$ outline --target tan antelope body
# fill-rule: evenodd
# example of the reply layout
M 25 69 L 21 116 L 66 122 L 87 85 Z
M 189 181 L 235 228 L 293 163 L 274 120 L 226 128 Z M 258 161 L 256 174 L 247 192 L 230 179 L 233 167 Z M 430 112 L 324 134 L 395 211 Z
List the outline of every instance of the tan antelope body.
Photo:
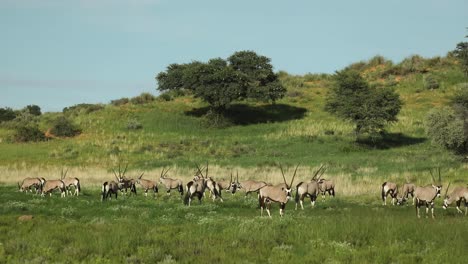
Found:
M 259 190 L 267 185 L 267 183 L 263 181 L 247 180 L 246 181 L 242 181 L 238 184 L 238 188 L 239 190 L 243 190 L 245 192 L 245 196 L 252 192 L 258 192 Z
M 224 190 L 230 192 L 233 194 L 237 191 L 238 183 L 238 172 L 237 175 L 237 181 L 233 181 L 233 176 L 231 172 L 231 176 L 230 180 L 222 180 L 217 182 L 217 186 L 221 196 L 221 191 Z
M 223 202 L 223 198 L 221 197 L 221 193 L 219 187 L 220 187 L 217 183 L 212 177 L 207 177 L 205 183 L 206 189 L 208 189 L 210 193 L 210 197 L 215 201 L 216 199 L 220 199 L 221 202 Z
M 390 182 L 384 182 L 381 187 L 381 194 L 383 202 L 383 205 L 387 205 L 386 204 L 387 197 L 389 194 L 392 199 L 392 205 L 395 205 L 395 201 L 397 197 L 398 192 L 398 188 L 396 183 Z
M 68 195 L 72 195 L 71 187 L 73 186 L 74 190 L 74 194 L 78 197 L 79 193 L 81 190 L 80 182 L 78 178 L 65 178 L 68 171 L 68 169 L 64 172 L 62 168 L 61 175 L 61 180 L 64 182 L 67 196 Z
M 159 179 L 159 183 L 165 186 L 165 187 L 167 191 L 167 195 L 170 195 L 170 191 L 173 189 L 177 189 L 179 191 L 180 195 L 183 195 L 184 191 L 183 187 L 183 183 L 181 180 L 177 179 L 167 178 L 166 175 L 168 170 L 164 172 L 164 169 Z
M 416 187 L 414 192 L 415 198 L 415 202 L 417 217 L 420 218 L 420 213 L 419 215 L 420 207 L 420 206 L 425 205 L 426 207 L 426 218 L 429 210 L 429 207 L 431 207 L 431 214 L 433 219 L 434 217 L 434 201 L 436 197 L 440 197 L 440 192 L 442 188 L 440 170 L 440 168 L 438 168 L 439 174 L 439 183 L 437 184 L 433 184 L 435 183 L 435 179 L 431 169 L 430 171 L 433 183 L 431 185 L 423 187 Z
M 125 174 L 127 170 L 128 166 L 128 163 L 122 172 L 121 167 L 120 163 L 119 162 L 118 175 L 114 169 L 113 168 L 113 172 L 117 180 L 119 189 L 123 194 L 124 190 L 126 196 L 127 194 L 128 189 L 130 189 L 130 196 L 132 193 L 137 196 L 136 187 L 136 181 L 133 179 L 129 179 L 125 177 Z
M 272 201 L 280 204 L 280 216 L 282 217 L 284 214 L 284 210 L 287 203 L 291 197 L 291 187 L 293 183 L 297 171 L 298 165 L 296 168 L 290 184 L 287 184 L 282 167 L 280 166 L 281 171 L 283 176 L 285 186 L 281 184 L 275 186 L 271 185 L 267 185 L 259 189 L 259 195 L 258 197 L 261 210 L 261 216 L 263 215 L 263 211 L 265 208 L 270 218 L 271 217 L 270 210 Z
M 44 196 L 48 193 L 51 197 L 53 191 L 56 189 L 60 190 L 61 194 L 61 197 L 65 197 L 66 195 L 66 190 L 64 182 L 61 180 L 49 180 L 45 181 L 44 179 L 45 183 L 44 181 L 42 188 L 42 192 L 41 195 Z
M 153 196 L 155 196 L 158 191 L 157 183 L 158 182 L 145 179 L 142 179 L 143 174 L 141 174 L 136 181 L 142 188 L 145 192 L 145 196 L 146 198 L 148 194 L 148 190 L 153 190 Z
M 311 201 L 311 205 L 314 206 L 318 195 L 320 191 L 319 182 L 320 178 L 323 174 L 325 172 L 326 168 L 325 169 L 323 164 L 314 174 L 310 181 L 306 182 L 301 182 L 296 186 L 295 207 L 296 211 L 298 207 L 298 203 L 300 203 L 302 211 L 303 209 L 304 211 L 303 202 L 305 198 L 306 197 L 310 197 Z M 317 179 L 317 175 L 319 174 L 320 172 L 320 174 Z
M 25 178 L 20 185 L 20 183 L 18 183 L 18 187 L 20 192 L 25 192 L 29 191 L 33 192 L 32 188 L 35 188 L 36 195 L 37 194 L 41 191 L 42 185 L 42 180 L 39 178 Z
M 115 199 L 117 199 L 119 188 L 118 183 L 114 181 L 110 181 L 112 182 L 104 182 L 101 189 L 101 201 L 103 201 L 107 199 L 107 198 L 111 199 L 111 195 L 114 194 L 115 194 Z
M 456 202 L 456 206 L 457 212 L 462 213 L 464 212 L 460 209 L 461 202 L 464 202 L 465 208 L 465 215 L 467 215 L 468 211 L 468 187 L 464 187 L 458 186 L 460 187 L 455 187 L 451 193 L 445 197 L 443 207 L 446 210 L 448 206 L 454 202 Z M 448 187 L 447 190 L 448 192 Z
M 335 184 L 333 180 L 320 179 L 318 182 L 319 188 L 322 196 L 322 200 L 325 200 L 325 194 L 328 193 L 330 197 L 331 196 L 335 197 Z
M 410 195 L 411 195 L 413 203 L 413 206 L 415 203 L 414 192 L 416 188 L 416 187 L 414 184 L 410 183 L 405 183 L 402 187 L 402 196 L 398 198 L 397 199 L 397 205 L 400 205 L 404 203 L 408 200 L 409 196 Z

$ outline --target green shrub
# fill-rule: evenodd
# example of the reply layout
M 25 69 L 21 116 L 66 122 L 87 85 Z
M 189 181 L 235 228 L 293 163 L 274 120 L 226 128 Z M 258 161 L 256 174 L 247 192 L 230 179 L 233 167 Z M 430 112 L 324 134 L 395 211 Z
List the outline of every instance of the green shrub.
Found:
M 150 103 L 154 101 L 155 99 L 155 98 L 152 94 L 148 93 L 143 93 L 138 96 L 131 98 L 130 101 L 133 104 L 138 105 Z
M 43 132 L 39 130 L 38 126 L 35 124 L 22 124 L 24 125 L 19 125 L 16 127 L 15 132 L 13 136 L 13 140 L 16 142 L 34 142 L 43 141 L 46 139 L 44 134 Z
M 163 92 L 165 93 L 161 93 L 158 97 L 159 100 L 164 101 L 172 101 L 173 99 L 172 95 L 168 92 Z
M 437 89 L 441 86 L 440 85 L 436 78 L 432 75 L 424 75 L 423 78 L 424 88 L 428 90 L 432 90 Z
M 464 130 L 464 120 L 457 115 L 454 110 L 448 107 L 441 109 L 434 109 L 429 112 L 426 118 L 426 130 L 428 135 L 431 139 L 433 143 L 437 144 L 451 150 L 458 152 L 466 152 L 467 140 L 467 136 Z
M 129 98 L 124 98 L 126 97 L 114 100 L 111 101 L 111 104 L 115 106 L 119 106 L 127 104 L 130 102 Z
M 60 116 L 53 120 L 52 122 L 52 126 L 50 131 L 53 135 L 61 137 L 72 137 L 77 135 L 81 133 L 81 129 L 79 128 L 74 124 L 67 118 L 64 116 Z
M 134 119 L 130 119 L 127 124 L 127 129 L 131 130 L 135 130 L 142 129 L 143 127 L 143 126 L 138 120 Z
M 67 107 L 64 108 L 63 111 L 64 114 L 75 114 L 77 115 L 81 113 L 88 114 L 92 112 L 98 111 L 103 109 L 104 107 L 103 105 L 99 104 L 91 104 L 81 103 L 83 104 L 78 104 L 73 106 Z
M 39 106 L 35 105 L 29 105 L 27 106 L 22 110 L 25 111 L 31 114 L 36 116 L 40 116 L 42 114 L 41 112 L 41 108 Z
M 14 119 L 16 118 L 16 114 L 15 113 L 12 109 L 7 107 L 8 108 L 0 108 L 0 123 L 5 121 L 9 121 Z

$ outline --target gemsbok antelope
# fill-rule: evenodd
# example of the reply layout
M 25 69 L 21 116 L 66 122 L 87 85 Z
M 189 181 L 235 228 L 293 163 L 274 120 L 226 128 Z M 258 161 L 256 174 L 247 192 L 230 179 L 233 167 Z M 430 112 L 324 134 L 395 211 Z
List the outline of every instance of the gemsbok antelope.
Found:
M 450 184 L 450 182 L 445 193 L 445 198 L 443 204 L 443 209 L 445 209 L 454 202 L 456 202 L 456 208 L 458 213 L 463 213 L 463 212 L 460 208 L 461 203 L 463 200 L 465 207 L 465 215 L 467 215 L 468 213 L 468 187 L 463 187 L 459 186 L 454 188 L 452 192 L 448 196 L 447 194 Z
M 179 191 L 180 195 L 183 195 L 184 194 L 183 183 L 181 180 L 177 179 L 167 178 L 166 175 L 169 170 L 164 171 L 164 168 L 163 171 L 162 171 L 159 179 L 159 183 L 163 184 L 165 187 L 167 191 L 167 195 L 170 195 L 170 191 L 173 189 L 177 189 Z
M 269 184 L 263 181 L 247 180 L 246 181 L 242 181 L 237 183 L 237 188 L 245 192 L 245 196 L 246 198 L 248 194 L 252 192 L 258 192 L 259 190 Z
M 323 174 L 325 172 L 326 168 L 325 169 L 323 164 L 314 174 L 310 181 L 306 182 L 301 182 L 296 186 L 295 205 L 295 209 L 296 211 L 298 207 L 298 203 L 300 203 L 301 209 L 304 210 L 303 203 L 303 202 L 306 196 L 310 197 L 312 207 L 313 206 L 315 206 L 315 202 L 320 191 L 319 182 L 320 178 Z
M 230 180 L 225 180 L 217 181 L 217 186 L 219 190 L 219 191 L 221 195 L 221 191 L 224 190 L 230 192 L 233 194 L 237 191 L 238 173 L 237 171 L 237 180 L 235 181 L 233 181 L 233 176 L 231 171 L 231 176 Z
M 20 192 L 26 192 L 28 191 L 33 192 L 32 188 L 34 188 L 37 195 L 41 191 L 42 185 L 42 180 L 39 178 L 25 178 L 20 185 L 20 183 L 18 183 L 18 187 Z
M 56 189 L 60 190 L 61 194 L 61 197 L 65 197 L 66 195 L 66 190 L 64 182 L 61 180 L 46 180 L 42 178 L 44 182 L 41 189 L 42 189 L 41 197 L 42 195 L 43 197 L 48 193 L 51 197 L 52 195 L 52 191 L 54 191 Z
M 145 174 L 143 173 L 137 178 L 136 182 L 142 186 L 142 188 L 145 192 L 145 196 L 146 198 L 148 194 L 148 190 L 150 190 L 150 188 L 153 192 L 153 198 L 158 192 L 157 182 L 145 179 L 142 179 L 142 176 Z
M 397 197 L 398 192 L 398 188 L 396 183 L 390 182 L 384 182 L 381 187 L 381 195 L 383 203 L 383 205 L 387 205 L 386 204 L 387 197 L 389 194 L 392 199 L 392 205 L 395 205 L 395 201 Z
M 68 171 L 68 168 L 64 173 L 62 168 L 61 175 L 61 180 L 64 182 L 66 190 L 66 194 L 68 195 L 74 195 L 78 196 L 81 190 L 80 181 L 78 178 L 65 178 Z M 74 189 L 74 193 L 72 194 L 72 189 L 71 191 L 72 186 Z
M 397 205 L 401 205 L 405 203 L 408 200 L 409 196 L 410 195 L 411 195 L 413 203 L 414 206 L 415 202 L 414 193 L 416 187 L 415 184 L 414 184 L 407 182 L 402 187 L 402 196 L 397 198 Z
M 261 216 L 263 215 L 263 211 L 265 208 L 270 218 L 271 217 L 270 210 L 272 201 L 280 204 L 280 216 L 282 217 L 284 214 L 284 210 L 287 203 L 291 197 L 291 188 L 299 165 L 297 165 L 292 178 L 290 184 L 287 184 L 283 169 L 280 164 L 280 167 L 282 174 L 285 186 L 277 185 L 278 186 L 267 185 L 263 187 L 259 190 L 259 195 L 258 197 L 260 205 L 261 211 Z
M 190 206 L 193 199 L 193 197 L 197 197 L 199 201 L 200 205 L 201 204 L 201 200 L 205 192 L 206 186 L 206 180 L 200 168 L 197 163 L 196 167 L 197 166 L 198 171 L 194 179 L 193 180 L 188 182 L 186 186 L 186 193 L 184 199 L 184 204 Z
M 125 174 L 128 168 L 128 163 L 125 167 L 123 171 L 121 170 L 121 166 L 119 162 L 118 175 L 114 169 L 112 169 L 112 170 L 119 184 L 119 188 L 122 193 L 125 189 L 125 195 L 127 195 L 127 190 L 130 189 L 130 195 L 133 193 L 135 195 L 137 194 L 136 189 L 136 183 L 134 179 L 129 179 L 125 177 Z
M 325 194 L 328 193 L 330 197 L 331 196 L 335 197 L 335 184 L 333 180 L 328 180 L 321 178 L 318 182 L 319 187 L 322 197 L 322 201 L 325 201 Z
M 434 201 L 436 197 L 440 197 L 440 193 L 442 186 L 441 181 L 440 168 L 438 168 L 439 176 L 439 181 L 436 185 L 434 176 L 431 169 L 430 171 L 433 183 L 431 185 L 423 187 L 417 186 L 414 192 L 415 198 L 415 205 L 416 209 L 417 217 L 420 218 L 420 206 L 425 205 L 426 207 L 426 218 L 430 207 L 431 207 L 431 214 L 434 219 Z
M 101 193 L 101 201 L 103 201 L 107 199 L 107 198 L 111 199 L 112 198 L 111 195 L 114 194 L 115 194 L 115 199 L 117 199 L 119 188 L 118 183 L 114 181 L 108 182 L 107 181 L 102 184 Z

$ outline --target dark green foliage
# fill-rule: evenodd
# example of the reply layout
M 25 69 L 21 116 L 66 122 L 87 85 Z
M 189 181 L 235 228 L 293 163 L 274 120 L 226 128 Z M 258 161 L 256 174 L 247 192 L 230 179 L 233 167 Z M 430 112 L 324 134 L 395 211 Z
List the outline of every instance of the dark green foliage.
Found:
M 97 111 L 101 110 L 105 107 L 103 105 L 97 104 L 91 104 L 81 103 L 83 104 L 78 104 L 73 106 L 67 107 L 66 106 L 63 110 L 63 113 L 68 115 L 73 114 L 77 115 L 81 113 L 88 114 Z
M 16 115 L 14 111 L 10 108 L 6 107 L 7 108 L 0 108 L 0 123 L 5 121 L 9 121 L 15 119 Z
M 38 116 L 39 116 L 43 113 L 41 113 L 41 108 L 39 106 L 35 105 L 30 105 L 26 106 L 23 110 L 24 111 L 26 111 L 33 115 Z
M 15 131 L 13 135 L 13 140 L 16 142 L 34 142 L 41 141 L 45 140 L 45 136 L 43 132 L 39 129 L 37 124 L 33 123 L 29 124 L 23 124 L 25 123 L 17 125 Z
M 436 89 L 438 89 L 440 85 L 436 78 L 432 75 L 424 75 L 423 78 L 424 85 L 425 89 L 431 90 Z
M 53 135 L 61 137 L 72 137 L 77 135 L 81 133 L 81 129 L 79 128 L 74 124 L 68 118 L 64 116 L 60 116 L 58 117 L 52 121 L 52 126 L 50 131 Z
M 466 76 L 467 75 L 468 77 L 468 42 L 461 42 L 459 43 L 458 43 L 456 48 L 454 52 L 455 57 L 459 60 L 460 65 Z
M 468 109 L 468 82 L 467 84 L 461 85 L 461 89 L 458 89 L 455 93 L 453 97 L 451 98 L 451 102 L 454 106 L 455 105 Z
M 172 64 L 168 66 L 166 71 L 158 74 L 156 78 L 160 91 L 181 90 L 190 90 L 196 97 L 200 98 L 209 104 L 213 111 L 220 113 L 224 112 L 230 106 L 233 101 L 246 99 L 249 98 L 262 101 L 274 101 L 283 97 L 286 91 L 279 81 L 277 74 L 273 73 L 272 66 L 269 58 L 257 55 L 254 51 L 242 51 L 235 53 L 226 60 L 219 58 L 212 59 L 205 63 L 196 61 L 185 64 Z
M 152 102 L 156 99 L 152 94 L 148 93 L 143 93 L 138 96 L 134 97 L 130 99 L 130 103 L 137 105 L 147 104 Z
M 374 134 L 384 131 L 384 128 L 387 123 L 397 121 L 396 117 L 400 110 L 402 105 L 399 95 L 389 88 L 378 88 L 370 87 L 368 83 L 361 77 L 359 73 L 353 70 L 345 70 L 338 72 L 335 76 L 335 84 L 326 98 L 325 110 L 345 120 L 349 120 L 355 124 L 355 131 L 358 135 L 362 133 Z
M 464 124 L 464 118 L 462 118 L 452 109 L 448 107 L 440 109 L 434 109 L 429 112 L 426 118 L 426 129 L 428 136 L 432 139 L 433 143 L 440 145 L 448 149 L 458 152 L 466 152 L 467 150 L 468 135 L 466 134 Z
M 124 105 L 129 103 L 131 101 L 127 98 L 122 98 L 114 100 L 113 101 L 112 99 L 111 104 L 115 106 L 119 106 Z

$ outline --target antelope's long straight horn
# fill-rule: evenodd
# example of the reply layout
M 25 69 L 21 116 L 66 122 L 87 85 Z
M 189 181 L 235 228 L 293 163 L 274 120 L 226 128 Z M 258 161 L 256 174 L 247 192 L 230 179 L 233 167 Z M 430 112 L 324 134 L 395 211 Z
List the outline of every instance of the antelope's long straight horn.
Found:
M 324 167 L 321 172 L 318 178 L 316 179 L 319 180 L 320 179 L 327 169 L 327 167 Z
M 295 177 L 296 175 L 297 170 L 299 166 L 299 164 L 298 164 L 295 169 L 291 182 L 289 186 L 291 188 Z
M 141 179 L 145 172 L 144 172 L 137 178 L 140 179 Z
M 195 164 L 197 168 L 198 172 L 203 179 L 203 174 L 198 164 Z
M 230 181 L 232 184 L 232 180 L 233 176 L 232 171 L 231 172 L 231 176 L 230 174 L 231 178 L 230 176 Z
M 447 197 L 447 194 L 451 183 L 450 181 L 446 189 L 444 197 Z
M 117 179 L 118 181 L 119 179 L 119 177 L 118 177 L 116 172 L 113 168 L 112 170 L 114 174 Z
M 320 168 L 315 172 L 312 178 L 313 179 L 315 179 L 318 174 L 322 169 L 324 166 L 324 164 L 321 164 Z
M 164 167 L 163 169 L 163 173 L 162 176 L 165 177 L 167 173 L 170 169 L 169 167 L 168 169 L 164 171 Z
M 69 169 L 67 168 L 65 172 L 64 177 L 65 178 L 67 174 Z
M 238 182 L 238 170 L 236 170 L 237 175 L 236 178 L 236 182 Z
M 124 170 L 122 174 L 122 178 L 124 176 L 127 171 L 128 167 L 128 163 L 127 163 Z
M 205 177 L 208 178 L 208 165 L 209 167 L 208 162 L 207 160 L 206 172 Z
M 432 174 L 432 169 L 429 169 L 429 173 L 430 172 L 433 183 L 435 183 L 435 179 L 433 173 Z
M 438 173 L 439 179 L 439 183 L 441 183 L 441 174 L 440 167 L 438 167 Z
M 283 169 L 281 165 L 282 164 L 279 164 L 280 168 L 284 181 L 285 184 L 287 185 L 287 184 L 284 173 Z

